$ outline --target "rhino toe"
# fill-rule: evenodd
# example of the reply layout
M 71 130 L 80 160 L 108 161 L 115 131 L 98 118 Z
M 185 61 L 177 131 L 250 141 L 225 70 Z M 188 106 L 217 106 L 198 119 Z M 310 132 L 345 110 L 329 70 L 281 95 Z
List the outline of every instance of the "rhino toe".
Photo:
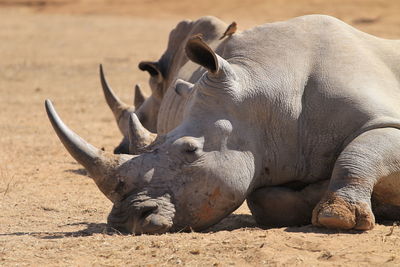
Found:
M 361 203 L 349 203 L 340 197 L 330 196 L 319 203 L 315 208 L 313 212 L 312 221 L 313 225 L 336 229 L 340 229 L 349 230 L 347 229 L 363 230 L 363 231 L 372 229 L 375 223 L 375 219 L 373 214 L 368 204 L 360 202 Z

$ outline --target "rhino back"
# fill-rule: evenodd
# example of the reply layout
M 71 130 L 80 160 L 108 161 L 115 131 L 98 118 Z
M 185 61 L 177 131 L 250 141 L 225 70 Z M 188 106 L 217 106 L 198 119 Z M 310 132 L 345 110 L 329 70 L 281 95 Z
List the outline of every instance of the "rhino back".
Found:
M 306 179 L 328 178 L 332 170 L 337 157 L 347 144 L 363 132 L 374 128 L 387 127 L 393 127 L 400 128 L 400 93 L 399 78 L 400 54 L 391 49 L 399 42 L 381 39 L 362 32 L 336 19 L 328 18 L 322 21 L 323 30 L 320 35 L 320 39 L 312 69 L 302 93 L 301 104 L 301 112 L 299 116 L 300 135 L 301 144 L 299 153 L 303 159 L 304 174 Z
M 326 16 L 313 15 L 296 18 L 285 22 L 266 24 L 233 36 L 231 40 L 222 44 L 217 50 L 237 71 L 241 79 L 241 111 L 246 110 L 246 114 L 238 112 L 239 119 L 248 120 L 263 132 L 264 152 L 264 162 L 269 174 L 264 174 L 263 184 L 280 184 L 286 181 L 299 180 L 310 182 L 323 179 L 328 179 L 337 156 L 346 144 L 362 132 L 377 127 L 400 127 L 399 48 L 399 42 L 381 39 L 359 31 L 336 19 Z

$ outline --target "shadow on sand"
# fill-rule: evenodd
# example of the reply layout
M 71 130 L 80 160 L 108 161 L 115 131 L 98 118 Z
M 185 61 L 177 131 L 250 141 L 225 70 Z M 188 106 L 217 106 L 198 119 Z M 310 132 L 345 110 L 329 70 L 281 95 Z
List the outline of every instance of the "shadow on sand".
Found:
M 215 225 L 208 228 L 200 232 L 206 233 L 224 231 L 231 231 L 242 228 L 254 228 L 258 227 L 252 216 L 247 214 L 231 214 Z
M 99 223 L 80 222 L 76 223 L 61 225 L 61 227 L 68 226 L 77 226 L 81 225 L 87 227 L 81 230 L 68 232 L 67 231 L 49 232 L 24 232 L 4 233 L 0 233 L 0 237 L 3 236 L 32 236 L 41 239 L 58 239 L 72 237 L 82 237 L 91 236 L 96 234 L 117 235 L 129 235 L 129 234 L 121 232 L 115 229 L 110 228 L 104 223 Z M 209 228 L 205 231 L 201 231 L 204 233 L 216 232 L 221 231 L 231 231 L 236 229 L 245 228 L 252 228 L 257 227 L 255 223 L 251 216 L 252 215 L 238 214 L 232 214 L 224 219 L 219 223 Z
M 335 234 L 361 234 L 366 232 L 364 231 L 350 230 L 346 230 L 330 229 L 314 226 L 310 224 L 311 225 L 299 226 L 291 227 L 287 227 L 284 232 L 299 233 L 309 233 L 324 234 L 328 235 Z
M 122 233 L 115 229 L 109 227 L 104 223 L 100 223 L 78 222 L 80 223 L 75 223 L 63 225 L 61 226 L 73 226 L 82 225 L 87 228 L 81 230 L 68 232 L 64 231 L 54 232 L 26 232 L 0 233 L 0 236 L 32 236 L 41 239 L 58 239 L 72 237 L 82 237 L 91 236 L 96 234 L 115 235 L 130 235 L 132 234 Z M 210 233 L 224 231 L 231 231 L 244 228 L 257 228 L 267 230 L 274 228 L 268 227 L 261 227 L 257 225 L 251 215 L 245 214 L 232 214 L 217 224 L 201 232 L 202 233 Z M 365 233 L 364 231 L 350 230 L 339 230 L 322 228 L 311 225 L 307 225 L 303 226 L 286 227 L 283 231 L 294 233 L 313 233 L 330 235 L 331 234 L 361 234 Z M 379 223 L 387 226 L 398 227 L 400 223 L 391 221 L 385 221 Z M 187 233 L 192 231 L 183 231 Z
M 308 233 L 327 234 L 327 235 L 334 234 L 361 234 L 366 233 L 366 231 L 356 230 L 347 230 L 329 229 L 321 227 L 317 227 L 310 224 L 310 225 L 292 227 L 288 227 L 284 230 L 287 232 L 300 233 Z M 400 223 L 396 221 L 381 220 L 377 220 L 377 224 L 378 223 L 382 225 L 395 227 L 400 225 Z
M 76 223 L 64 225 L 63 226 L 85 225 L 86 229 L 76 231 L 68 232 L 62 232 L 64 231 L 56 232 L 19 232 L 0 234 L 0 236 L 31 236 L 42 239 L 57 239 L 69 237 L 80 237 L 91 236 L 95 234 L 107 234 L 111 235 L 114 234 L 118 234 L 118 232 L 108 228 L 105 223 L 97 223 L 79 222 L 81 223 Z
M 63 172 L 67 172 L 72 173 L 83 176 L 87 176 L 88 178 L 88 174 L 86 170 L 82 168 L 78 169 L 68 169 Z

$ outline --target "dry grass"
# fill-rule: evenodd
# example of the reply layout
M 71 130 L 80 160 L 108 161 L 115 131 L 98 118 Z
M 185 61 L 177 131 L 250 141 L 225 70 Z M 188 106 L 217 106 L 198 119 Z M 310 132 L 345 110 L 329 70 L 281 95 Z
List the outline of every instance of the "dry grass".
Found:
M 9 177 L 8 174 L 7 176 L 3 170 L 0 170 L 0 177 L 1 181 L 0 188 L 0 194 L 3 194 L 3 196 L 7 196 L 6 195 L 9 191 L 12 186 L 11 184 L 15 176 L 13 176 Z

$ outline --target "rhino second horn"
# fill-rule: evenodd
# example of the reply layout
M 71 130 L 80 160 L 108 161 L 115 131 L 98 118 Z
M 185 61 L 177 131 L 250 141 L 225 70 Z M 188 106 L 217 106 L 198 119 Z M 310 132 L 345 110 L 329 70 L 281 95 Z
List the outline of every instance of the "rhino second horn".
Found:
M 129 112 L 130 106 L 124 103 L 117 97 L 113 91 L 110 86 L 109 86 L 104 74 L 102 65 L 100 64 L 99 68 L 100 72 L 100 78 L 103 91 L 106 101 L 108 105 L 112 111 L 118 123 L 118 122 L 125 111 Z
M 115 178 L 110 178 L 112 173 L 114 173 L 117 167 L 124 161 L 128 159 L 127 157 L 123 158 L 115 155 L 107 154 L 88 143 L 66 126 L 60 118 L 54 108 L 50 100 L 46 100 L 45 103 L 46 111 L 49 119 L 57 135 L 65 147 L 74 159 L 83 166 L 84 166 L 99 188 L 113 203 L 119 197 L 113 190 L 117 188 L 119 181 Z
M 157 135 L 147 130 L 140 122 L 140 121 L 135 113 L 130 114 L 129 123 L 129 128 L 128 132 L 129 136 L 129 149 L 130 154 L 139 154 L 143 152 L 148 145 L 149 145 L 156 139 Z
M 134 103 L 135 108 L 137 109 L 143 104 L 146 99 L 139 84 L 136 84 L 135 86 Z

